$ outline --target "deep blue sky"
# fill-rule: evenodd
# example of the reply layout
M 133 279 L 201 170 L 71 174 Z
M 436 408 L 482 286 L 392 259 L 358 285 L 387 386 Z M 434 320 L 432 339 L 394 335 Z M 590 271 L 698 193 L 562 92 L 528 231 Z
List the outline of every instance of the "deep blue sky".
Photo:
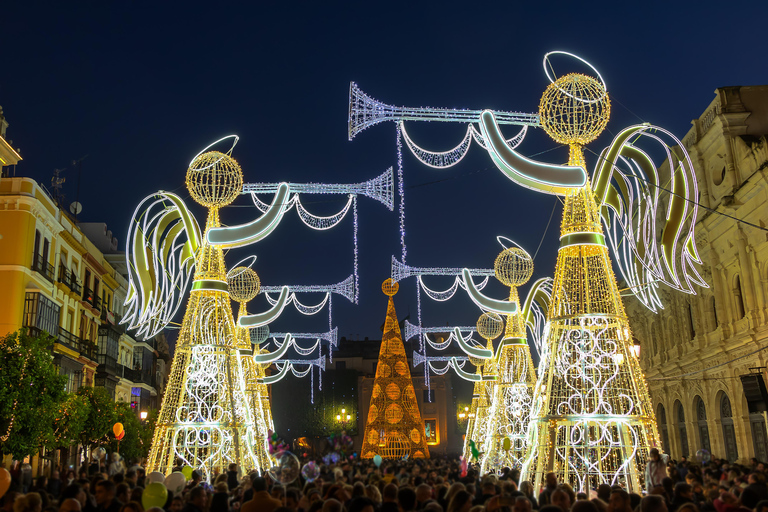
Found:
M 353 80 L 377 99 L 396 104 L 535 111 L 546 82 L 540 61 L 549 50 L 569 50 L 591 61 L 604 75 L 613 101 L 612 131 L 641 120 L 667 127 L 681 138 L 712 100 L 716 86 L 768 84 L 764 34 L 768 7 L 763 1 L 726 7 L 720 2 L 361 2 L 245 2 L 240 6 L 217 2 L 59 2 L 46 5 L 16 0 L 2 4 L 3 72 L 0 76 L 0 102 L 10 123 L 8 137 L 25 157 L 16 172 L 49 185 L 53 168 L 65 168 L 67 204 L 76 198 L 76 176 L 70 161 L 85 156 L 79 200 L 84 206 L 81 220 L 106 222 L 123 243 L 133 206 L 152 191 L 180 188 L 189 159 L 212 140 L 234 132 L 242 138 L 233 155 L 243 166 L 246 181 L 355 182 L 370 179 L 396 163 L 394 124 L 372 127 L 349 143 L 346 132 L 348 83 Z M 555 199 L 520 188 L 503 177 L 477 145 L 461 165 L 441 172 L 425 167 L 406 151 L 404 160 L 406 187 L 448 178 L 447 181 L 406 190 L 407 243 L 409 264 L 490 267 L 499 249 L 495 235 L 514 237 L 533 254 L 541 238 Z M 255 268 L 265 284 L 334 283 L 352 272 L 351 216 L 331 233 L 316 233 L 303 226 L 292 211 L 274 235 L 251 250 L 228 255 L 230 265 L 251 251 L 259 257 Z M 388 276 L 390 256 L 400 254 L 397 213 L 364 198 L 360 200 L 360 305 L 354 306 L 335 299 L 335 322 L 342 335 L 379 336 L 386 303 L 379 284 Z M 463 296 L 448 304 L 425 304 L 424 325 L 475 324 L 479 311 Z M 452 148 L 465 132 L 463 125 L 411 124 L 411 134 L 428 148 Z M 560 211 L 559 206 L 535 263 L 537 276 L 553 273 Z M 304 321 L 287 312 L 275 329 L 327 329 L 327 315 Z M 416 313 L 415 282 L 404 282 L 395 302 L 400 315 Z M 555 147 L 540 131 L 529 136 L 519 149 L 528 156 Z M 256 216 L 251 208 L 232 208 L 221 216 L 231 224 Z M 310 203 L 306 205 L 325 215 L 341 207 L 342 201 Z M 561 163 L 567 154 L 557 149 L 537 157 Z M 608 133 L 591 146 L 597 151 L 611 140 Z M 560 73 L 582 69 L 562 61 Z M 430 279 L 436 289 L 450 285 L 448 280 Z M 488 291 L 502 297 L 501 285 Z

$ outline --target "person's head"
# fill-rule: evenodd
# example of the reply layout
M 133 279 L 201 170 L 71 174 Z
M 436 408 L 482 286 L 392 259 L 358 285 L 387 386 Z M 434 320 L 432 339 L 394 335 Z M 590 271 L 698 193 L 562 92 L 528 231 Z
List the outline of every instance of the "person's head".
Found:
M 519 491 L 523 493 L 525 496 L 530 497 L 528 498 L 533 497 L 534 488 L 532 483 L 531 482 L 526 480 L 526 481 L 521 482 L 519 486 Z
M 14 502 L 14 512 L 42 512 L 42 499 L 39 493 L 31 492 L 24 495 L 17 496 Z
M 140 503 L 136 502 L 130 502 L 125 504 L 121 507 L 120 512 L 144 512 L 144 508 L 143 507 Z
M 567 491 L 562 488 L 558 488 L 553 491 L 550 497 L 552 505 L 558 506 L 563 512 L 569 512 L 571 507 L 571 499 Z
M 364 496 L 360 496 L 355 498 L 351 500 L 347 508 L 347 512 L 375 512 L 375 506 L 372 500 Z
M 201 474 L 197 470 L 193 470 L 192 473 L 191 478 L 192 482 L 198 483 L 201 479 Z
M 95 495 L 96 501 L 98 505 L 109 505 L 114 498 L 115 500 L 116 491 L 116 487 L 114 483 L 108 480 L 101 480 L 96 483 L 95 490 Z
M 228 470 L 232 472 L 236 472 L 237 470 L 237 465 L 236 463 L 232 463 L 228 465 Z
M 660 454 L 659 449 L 654 447 L 650 449 L 649 454 L 650 460 L 654 461 L 658 461 L 660 458 Z
M 403 512 L 407 512 L 415 510 L 416 502 L 416 494 L 414 490 L 408 487 L 404 487 L 399 489 L 397 496 L 397 501 Z
M 207 501 L 207 493 L 204 487 L 200 486 L 194 486 L 189 492 L 188 498 L 188 502 L 200 509 L 204 509 L 206 505 Z
M 272 497 L 278 500 L 283 501 L 285 496 L 285 488 L 280 485 L 276 485 L 272 487 L 271 495 Z
M 53 470 L 51 475 L 51 479 L 56 480 L 58 480 L 60 477 L 60 472 L 57 470 Z
M 532 504 L 530 500 L 525 496 L 516 496 L 513 506 L 513 512 L 532 512 Z
M 336 500 L 331 498 L 331 499 L 326 500 L 323 504 L 321 511 L 324 512 L 342 512 L 343 508 L 342 503 Z
M 124 483 L 120 483 L 116 486 L 115 493 L 115 498 L 119 501 L 126 504 L 129 500 L 130 488 L 128 484 Z
M 577 500 L 573 505 L 571 512 L 599 512 L 599 511 L 595 503 L 589 500 L 583 499 L 585 500 Z
M 82 508 L 81 504 L 77 499 L 73 498 L 67 498 L 62 500 L 58 510 L 58 512 L 81 512 Z
M 183 509 L 184 505 L 183 499 L 179 496 L 175 496 L 172 500 L 169 508 L 170 512 L 179 512 Z
M 688 502 L 690 503 L 685 503 L 679 507 L 677 508 L 676 512 L 699 512 L 699 511 L 698 507 L 692 502 Z
M 662 496 L 658 495 L 648 495 L 643 497 L 640 503 L 640 512 L 668 512 L 668 510 L 664 500 Z
M 76 500 L 81 504 L 81 508 L 85 506 L 86 502 L 86 494 L 84 490 L 80 485 L 76 483 L 72 483 L 64 488 L 61 492 L 59 497 L 60 501 L 71 498 Z
M 265 478 L 256 476 L 256 477 L 252 478 L 252 488 L 254 492 L 267 491 L 267 483 Z
M 397 497 L 398 489 L 395 484 L 390 483 L 385 486 L 383 490 L 382 497 L 384 503 L 391 502 L 397 502 Z
M 0 501 L 2 505 L 2 509 L 6 512 L 13 512 L 14 502 L 19 493 L 15 491 L 8 490 L 5 495 L 0 498 Z
M 285 505 L 292 509 L 296 509 L 298 506 L 300 498 L 298 492 L 294 489 L 287 489 L 285 495 Z
M 693 492 L 692 486 L 687 483 L 683 482 L 679 482 L 675 484 L 674 491 L 674 496 L 687 499 L 691 499 Z
M 370 499 L 377 505 L 382 504 L 382 497 L 379 488 L 374 485 L 370 484 L 366 486 L 366 496 Z M 417 493 L 418 495 L 418 488 Z
M 608 503 L 608 510 L 611 512 L 628 512 L 631 510 L 629 493 L 622 489 L 613 489 L 609 496 Z
M 557 486 L 558 482 L 556 474 L 554 472 L 550 472 L 545 475 L 545 482 L 546 488 L 550 490 L 554 490 Z
M 465 490 L 458 490 L 453 496 L 448 503 L 446 510 L 446 512 L 468 512 L 472 505 L 472 496 Z
M 606 502 L 610 502 L 611 490 L 611 486 L 606 483 L 601 483 L 597 488 L 597 497 Z
M 421 484 L 415 489 L 417 502 L 423 503 L 432 498 L 432 487 L 427 484 Z

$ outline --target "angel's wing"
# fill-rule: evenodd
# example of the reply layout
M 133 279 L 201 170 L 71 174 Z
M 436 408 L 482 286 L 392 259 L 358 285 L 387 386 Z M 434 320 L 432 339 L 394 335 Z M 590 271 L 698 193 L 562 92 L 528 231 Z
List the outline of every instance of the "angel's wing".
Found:
M 128 230 L 126 257 L 128 272 L 128 291 L 126 301 L 127 312 L 121 322 L 127 324 L 129 329 L 136 329 L 136 336 L 142 339 L 153 337 L 167 325 L 177 312 L 189 287 L 194 270 L 195 257 L 201 243 L 202 234 L 199 225 L 179 196 L 169 192 L 159 192 L 144 199 L 135 211 Z
M 542 354 L 542 348 L 543 334 L 549 309 L 551 299 L 553 282 L 553 278 L 541 278 L 534 282 L 527 295 L 522 307 L 522 313 L 530 338 L 529 344 L 533 344 L 538 354 Z
M 695 293 L 693 285 L 708 287 L 696 268 L 702 263 L 697 250 L 694 233 L 698 196 L 696 176 L 690 157 L 681 142 L 669 132 L 661 128 L 645 124 L 632 126 L 622 130 L 601 154 L 593 178 L 593 187 L 609 241 L 623 277 L 631 290 L 645 306 L 654 311 L 662 306 L 658 293 L 659 284 L 663 283 L 676 290 L 691 294 Z M 639 146 L 645 142 L 659 145 L 665 154 L 669 167 L 669 176 L 663 176 L 648 153 Z M 657 231 L 660 226 L 662 231 L 659 237 Z

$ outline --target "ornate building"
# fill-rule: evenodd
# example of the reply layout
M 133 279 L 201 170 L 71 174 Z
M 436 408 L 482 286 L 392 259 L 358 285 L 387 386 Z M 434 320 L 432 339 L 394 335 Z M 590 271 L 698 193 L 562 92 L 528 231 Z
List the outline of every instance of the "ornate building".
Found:
M 664 449 L 675 459 L 705 449 L 715 456 L 744 462 L 753 457 L 768 461 L 768 447 L 765 417 L 765 397 L 758 391 L 748 400 L 740 377 L 753 373 L 765 377 L 768 361 L 768 315 L 768 166 L 768 86 L 720 87 L 713 101 L 682 140 L 694 161 L 702 205 L 714 211 L 701 210 L 696 229 L 698 246 L 704 265 L 704 277 L 711 288 L 697 290 L 698 296 L 662 291 L 664 307 L 656 316 L 634 301 L 628 301 L 633 330 L 641 346 L 640 360 L 647 377 Z

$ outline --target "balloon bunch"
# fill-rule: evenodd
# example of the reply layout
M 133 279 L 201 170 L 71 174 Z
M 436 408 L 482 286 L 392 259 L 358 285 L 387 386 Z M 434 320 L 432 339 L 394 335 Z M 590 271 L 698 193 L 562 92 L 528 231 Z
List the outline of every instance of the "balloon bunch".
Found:
M 268 430 L 270 443 L 269 446 L 269 452 L 271 456 L 277 453 L 290 450 L 290 446 L 284 440 L 279 437 L 277 433 Z
M 334 452 L 343 459 L 348 459 L 352 460 L 356 455 L 354 452 L 354 442 L 350 436 L 346 434 L 346 431 L 343 431 L 338 435 L 334 433 L 327 439 L 328 445 L 332 450 Z
M 124 438 L 125 434 L 125 432 L 123 424 L 118 422 L 113 425 L 113 433 L 116 439 L 116 440 L 120 441 Z
M 462 456 L 461 458 L 460 456 L 460 477 L 462 478 L 466 477 L 468 468 L 468 463 L 466 459 Z

